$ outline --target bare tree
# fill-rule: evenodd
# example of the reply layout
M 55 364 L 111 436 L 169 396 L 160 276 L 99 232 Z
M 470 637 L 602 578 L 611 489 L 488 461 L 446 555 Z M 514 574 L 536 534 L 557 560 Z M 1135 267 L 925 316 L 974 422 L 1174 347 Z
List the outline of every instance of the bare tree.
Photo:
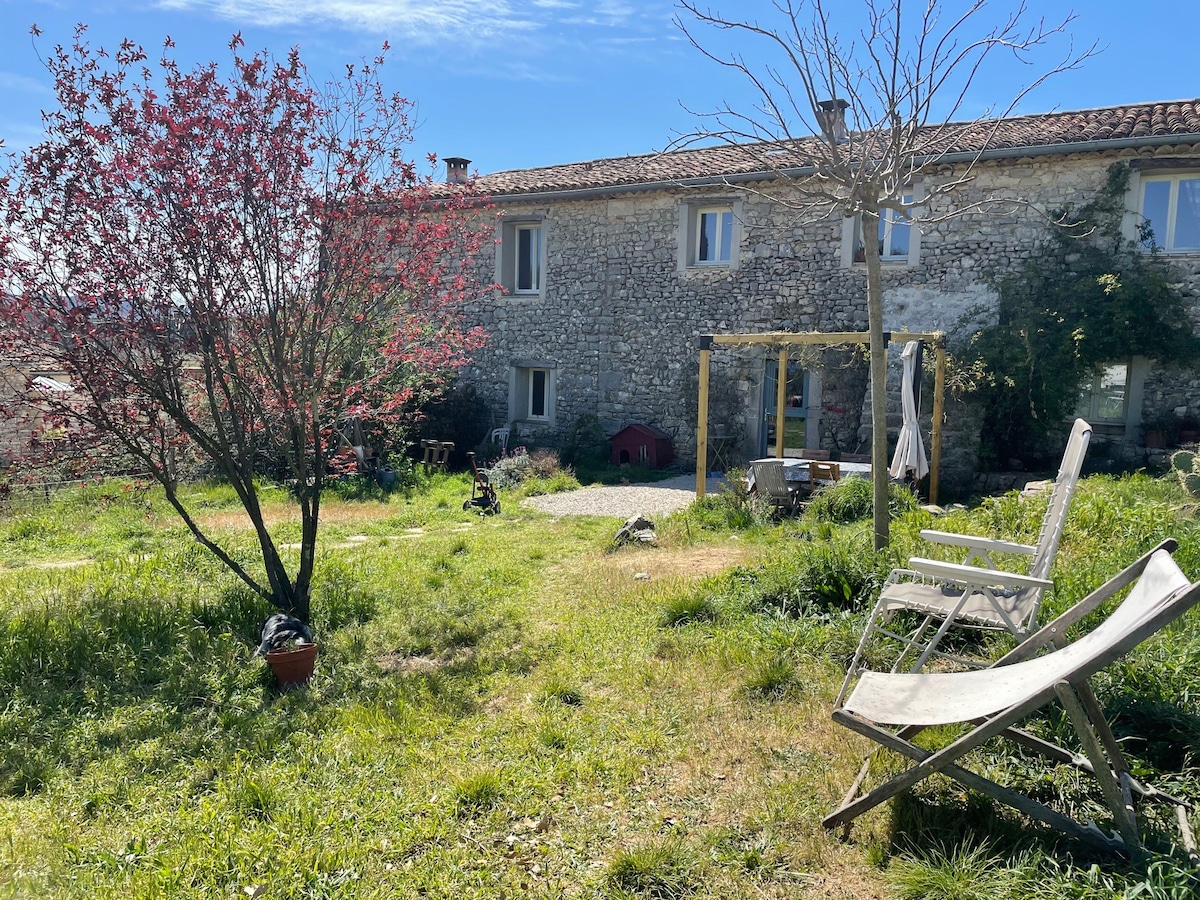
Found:
M 974 166 L 1023 97 L 1055 74 L 1074 69 L 1097 52 L 1096 44 L 1076 52 L 1067 32 L 1074 13 L 1055 24 L 1030 17 L 1025 2 L 990 27 L 985 20 L 985 0 L 954 5 L 934 0 L 865 0 L 853 9 L 861 16 L 854 38 L 846 42 L 837 32 L 837 18 L 848 14 L 848 4 L 838 2 L 836 15 L 823 0 L 773 0 L 771 17 L 778 25 L 728 17 L 688 0 L 679 4 L 695 21 L 674 20 L 693 46 L 711 60 L 736 72 L 750 83 L 756 99 L 747 110 L 726 105 L 700 114 L 700 128 L 674 142 L 675 147 L 714 139 L 746 153 L 775 179 L 760 193 L 805 215 L 840 213 L 859 218 L 866 270 L 870 345 L 872 449 L 875 545 L 878 550 L 888 543 L 885 381 L 886 353 L 883 325 L 880 243 L 862 238 L 876 235 L 887 210 L 918 226 L 963 213 L 989 200 L 939 209 L 933 198 L 956 192 L 972 178 Z M 957 121 L 975 79 L 990 58 L 1008 54 L 1023 64 L 1061 39 L 1067 46 L 1058 61 L 1040 69 L 1005 105 L 965 121 Z M 697 37 L 696 25 L 749 37 L 762 55 L 718 54 Z M 943 170 L 938 179 L 922 179 L 922 196 L 912 194 L 914 182 L 935 170 Z

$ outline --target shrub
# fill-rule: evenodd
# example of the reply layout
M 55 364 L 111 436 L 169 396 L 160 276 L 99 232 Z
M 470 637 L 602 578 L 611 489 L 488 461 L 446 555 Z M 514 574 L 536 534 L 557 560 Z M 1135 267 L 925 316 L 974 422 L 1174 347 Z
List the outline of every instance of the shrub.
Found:
M 535 476 L 534 462 L 525 447 L 517 447 L 497 460 L 488 468 L 487 472 L 493 486 L 497 489 L 506 489 L 514 487 L 524 481 Z
M 466 461 L 465 453 L 476 446 L 486 435 L 488 416 L 486 404 L 477 395 L 474 385 L 456 385 L 448 388 L 440 397 L 425 404 L 421 411 L 420 437 L 442 441 L 451 441 L 456 445 L 451 458 L 454 465 L 461 465 Z
M 856 610 L 862 607 L 878 589 L 875 553 L 858 541 L 844 540 L 802 543 L 790 557 L 781 557 L 754 569 L 736 568 L 723 576 L 724 586 L 718 589 L 718 595 L 739 603 L 751 611 L 771 611 L 791 616 L 819 616 L 834 610 Z
M 571 470 L 562 466 L 556 453 L 548 449 L 527 450 L 523 447 L 517 447 L 509 454 L 501 457 L 486 471 L 494 488 L 508 490 L 516 489 L 519 496 L 532 496 L 578 489 L 579 484 Z
M 805 519 L 847 524 L 871 518 L 873 513 L 873 485 L 870 480 L 862 478 L 844 478 L 836 484 L 820 490 L 814 495 L 805 512 Z M 889 483 L 888 488 L 889 516 L 894 519 L 919 507 L 917 500 L 910 490 L 901 485 Z
M 562 460 L 573 466 L 597 467 L 610 461 L 610 448 L 609 441 L 597 417 L 593 414 L 586 414 L 577 419 L 572 427 L 570 435 L 562 448 Z
M 727 486 L 717 494 L 710 494 L 693 502 L 689 508 L 688 515 L 702 528 L 713 531 L 742 530 L 770 525 L 772 521 L 772 511 L 769 504 L 756 494 L 751 494 L 746 488 L 745 471 L 733 470 L 726 477 Z

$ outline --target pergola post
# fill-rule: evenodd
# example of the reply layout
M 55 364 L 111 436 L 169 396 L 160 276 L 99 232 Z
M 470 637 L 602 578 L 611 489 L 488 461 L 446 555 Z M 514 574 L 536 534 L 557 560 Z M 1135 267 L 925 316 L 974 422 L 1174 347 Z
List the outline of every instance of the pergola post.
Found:
M 784 446 L 785 442 L 784 427 L 785 426 L 788 350 L 786 345 L 779 350 L 777 375 L 776 410 L 776 431 L 775 456 L 781 460 L 784 456 Z
M 697 450 L 696 497 L 701 498 L 705 496 L 707 469 L 707 441 L 708 419 L 709 383 L 711 352 L 713 339 L 711 335 L 701 335 L 699 340 L 700 352 L 700 359 L 698 393 Z

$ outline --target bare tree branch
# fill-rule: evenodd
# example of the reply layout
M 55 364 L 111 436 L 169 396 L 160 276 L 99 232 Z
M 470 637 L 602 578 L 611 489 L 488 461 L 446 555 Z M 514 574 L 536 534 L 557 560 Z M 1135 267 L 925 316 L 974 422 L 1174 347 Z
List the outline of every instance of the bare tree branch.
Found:
M 859 217 L 863 235 L 875 235 L 884 210 L 893 210 L 920 227 L 997 204 L 1027 205 L 1012 198 L 987 197 L 945 206 L 934 200 L 961 196 L 983 154 L 996 143 L 1005 118 L 1034 90 L 1056 74 L 1076 69 L 1101 49 L 1095 44 L 1077 52 L 1068 35 L 1074 13 L 1057 22 L 1031 21 L 1025 0 L 989 27 L 984 18 L 985 0 L 977 0 L 949 18 L 941 0 L 861 0 L 862 25 L 850 43 L 839 37 L 830 5 L 822 0 L 771 0 L 778 25 L 724 16 L 692 0 L 680 0 L 679 6 L 690 17 L 675 16 L 676 25 L 701 54 L 745 79 L 756 98 L 745 111 L 723 103 L 716 111 L 698 114 L 699 127 L 671 142 L 671 149 L 715 142 L 738 149 L 764 177 L 760 185 L 738 187 L 804 216 L 836 214 Z M 865 240 L 868 315 L 871 337 L 872 419 L 876 547 L 887 544 L 885 364 L 879 248 L 874 240 Z M 982 69 L 1004 54 L 1027 66 L 1060 38 L 1068 41 L 1064 54 L 1015 91 L 1006 104 L 972 120 L 956 121 Z M 720 53 L 699 38 L 697 26 L 747 39 L 765 52 L 749 62 L 740 50 Z M 846 103 L 847 126 L 843 133 L 837 110 Z M 915 1 L 924 3 L 916 17 L 906 14 Z M 850 4 L 837 4 L 838 22 Z M 919 178 L 922 197 L 912 190 Z

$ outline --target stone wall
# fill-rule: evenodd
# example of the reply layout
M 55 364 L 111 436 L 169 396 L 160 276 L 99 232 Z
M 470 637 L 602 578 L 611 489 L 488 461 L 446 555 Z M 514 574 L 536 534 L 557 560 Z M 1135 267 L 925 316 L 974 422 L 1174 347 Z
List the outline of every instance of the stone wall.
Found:
M 511 368 L 529 359 L 554 363 L 554 420 L 516 424 L 525 440 L 558 443 L 581 415 L 596 414 L 609 434 L 634 421 L 655 425 L 672 435 L 679 458 L 694 460 L 699 337 L 708 334 L 784 331 L 865 331 L 865 266 L 845 264 L 843 218 L 802 216 L 755 193 L 776 188 L 761 185 L 623 193 L 618 198 L 574 199 L 533 204 L 503 199 L 495 203 L 503 215 L 541 217 L 545 234 L 545 281 L 539 295 L 498 295 L 470 310 L 470 318 L 492 335 L 466 374 L 492 409 L 497 425 L 507 421 Z M 977 166 L 973 180 L 955 196 L 929 204 L 934 217 L 956 209 L 968 211 L 921 227 L 919 258 L 914 263 L 884 266 L 885 329 L 917 331 L 952 330 L 970 313 L 985 322 L 995 311 L 987 274 L 1004 274 L 1024 261 L 1049 225 L 1044 211 L 1089 200 L 1104 184 L 1107 167 L 1121 156 L 1093 154 L 993 162 Z M 717 347 L 712 356 L 710 420 L 737 433 L 742 459 L 759 453 L 764 359 L 775 350 Z M 863 451 L 861 432 L 866 359 L 843 348 L 822 360 L 821 447 L 848 452 Z M 741 203 L 741 239 L 733 267 L 680 268 L 680 206 L 707 195 Z M 943 473 L 974 468 L 979 424 L 954 401 L 947 401 L 947 417 L 968 423 L 947 422 Z M 1200 412 L 1200 376 L 1194 373 L 1152 371 L 1145 390 L 1146 407 L 1185 405 Z M 480 260 L 481 276 L 494 280 L 501 231 Z M 1192 259 L 1186 274 L 1191 295 L 1200 295 L 1200 261 Z

